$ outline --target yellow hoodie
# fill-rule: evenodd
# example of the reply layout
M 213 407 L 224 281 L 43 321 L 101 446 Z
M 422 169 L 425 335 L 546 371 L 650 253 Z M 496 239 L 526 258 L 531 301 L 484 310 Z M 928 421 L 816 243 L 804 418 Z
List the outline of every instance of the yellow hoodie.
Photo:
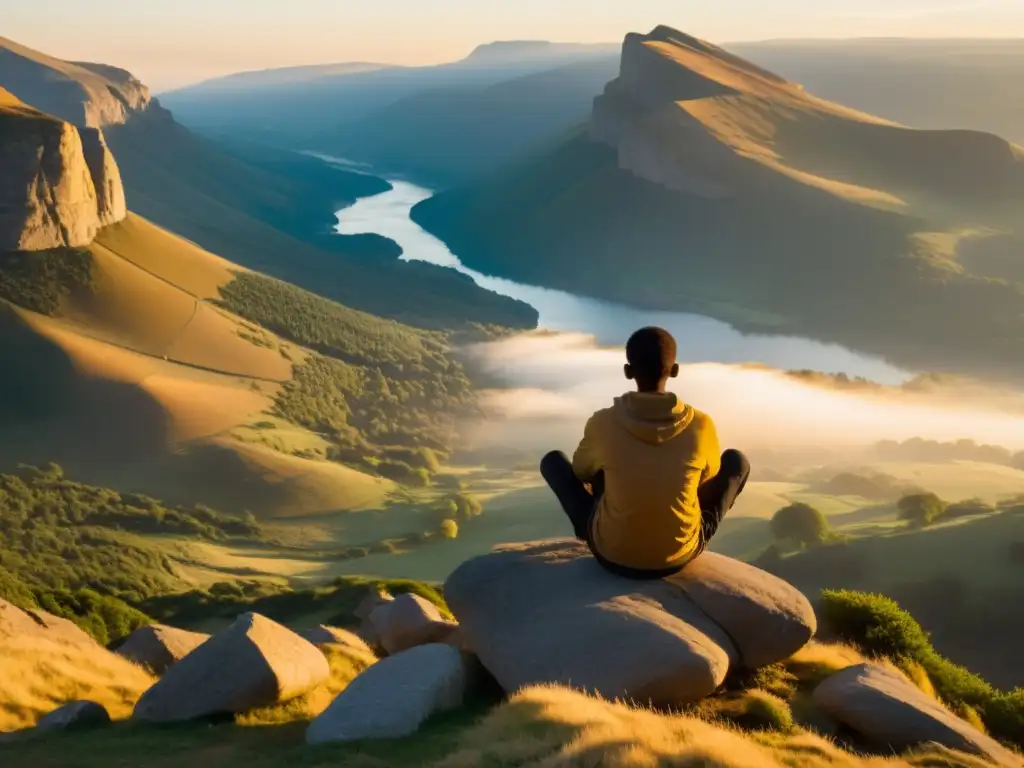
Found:
M 682 402 L 672 393 L 632 393 L 615 399 L 613 407 L 596 412 L 587 423 L 584 436 L 572 459 L 575 475 L 587 482 L 604 469 L 605 489 L 592 522 L 591 543 L 600 556 L 618 565 L 641 570 L 659 570 L 682 566 L 698 552 L 701 516 L 697 492 L 699 486 L 720 471 L 720 449 L 715 427 L 710 417 Z

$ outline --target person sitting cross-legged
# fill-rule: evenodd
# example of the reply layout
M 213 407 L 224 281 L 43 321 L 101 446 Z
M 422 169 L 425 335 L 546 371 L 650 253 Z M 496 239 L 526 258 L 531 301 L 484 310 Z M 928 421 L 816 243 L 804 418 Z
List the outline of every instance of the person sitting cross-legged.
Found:
M 612 407 L 597 411 L 586 424 L 584 435 L 571 461 L 564 453 L 553 451 L 542 458 L 541 473 L 571 520 L 577 539 L 587 542 L 596 559 L 610 571 L 629 578 L 656 579 L 674 575 L 704 550 L 747 482 L 751 468 L 744 454 L 732 449 L 721 454 L 715 425 L 709 416 L 684 403 L 674 394 L 666 391 L 667 382 L 678 375 L 675 339 L 664 329 L 649 327 L 634 332 L 626 346 L 625 377 L 636 382 L 637 390 L 616 398 Z

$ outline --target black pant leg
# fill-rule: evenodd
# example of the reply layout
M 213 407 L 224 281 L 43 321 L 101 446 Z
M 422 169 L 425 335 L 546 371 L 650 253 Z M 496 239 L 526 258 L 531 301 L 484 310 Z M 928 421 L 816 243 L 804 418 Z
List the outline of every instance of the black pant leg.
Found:
M 541 474 L 558 499 L 572 524 L 576 538 L 582 541 L 587 541 L 590 520 L 595 508 L 595 496 L 588 491 L 583 483 L 574 473 L 571 462 L 563 452 L 553 451 L 544 456 L 540 465 Z
M 745 486 L 751 471 L 749 460 L 740 452 L 730 448 L 722 454 L 720 471 L 715 477 L 710 479 L 701 486 L 698 492 L 698 497 L 702 511 L 701 534 L 701 548 L 705 548 L 717 531 L 724 517 L 732 507 Z

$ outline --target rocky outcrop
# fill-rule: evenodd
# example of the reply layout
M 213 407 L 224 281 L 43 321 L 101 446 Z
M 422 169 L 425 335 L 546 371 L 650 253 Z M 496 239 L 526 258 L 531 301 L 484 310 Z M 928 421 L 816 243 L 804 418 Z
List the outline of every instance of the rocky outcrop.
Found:
M 850 728 L 877 748 L 901 750 L 932 742 L 960 751 L 984 756 L 998 765 L 1019 768 L 1022 764 L 1020 759 L 997 742 L 947 710 L 937 701 L 927 695 L 894 670 L 879 665 L 864 663 L 842 670 L 818 685 L 813 694 L 814 702 L 834 719 Z
M 507 692 L 538 683 L 566 684 L 611 698 L 622 698 L 660 705 L 686 705 L 710 694 L 721 685 L 731 667 L 766 665 L 789 657 L 809 640 L 816 626 L 813 611 L 806 599 L 785 582 L 737 561 L 715 555 L 702 565 L 699 559 L 673 580 L 632 581 L 610 574 L 599 566 L 583 543 L 559 540 L 498 547 L 493 553 L 466 562 L 451 575 L 445 585 L 445 598 L 458 620 L 464 647 L 472 651 Z
M 407 650 L 381 660 L 358 675 L 324 712 L 314 719 L 307 730 L 306 740 L 309 744 L 336 741 L 350 741 L 366 739 L 401 738 L 413 734 L 431 715 L 459 707 L 463 702 L 467 685 L 467 674 L 461 653 L 447 644 L 429 644 Z
M 169 668 L 185 657 L 209 638 L 208 634 L 198 633 L 157 624 L 138 628 L 114 651 L 122 657 L 139 665 L 157 675 L 161 675 Z
M 394 654 L 413 647 L 443 641 L 455 628 L 455 624 L 444 619 L 436 606 L 422 597 L 412 594 L 403 594 L 390 601 L 384 602 L 372 610 L 367 619 L 372 635 L 387 654 Z
M 326 680 L 330 673 L 326 658 L 317 648 L 288 629 L 259 614 L 247 613 L 238 617 L 232 625 L 209 639 L 168 670 L 164 676 L 140 698 L 133 713 L 134 719 L 151 722 L 180 722 L 218 714 L 238 713 L 255 708 L 280 703 L 302 695 Z
M 102 131 L 97 128 L 83 128 L 78 130 L 81 137 L 85 159 L 96 191 L 98 220 L 101 227 L 116 223 L 124 219 L 128 215 L 124 189 L 117 164 L 105 141 Z
M 4 91 L 0 91 L 0 166 L 4 171 L 0 184 L 0 250 L 39 250 L 64 247 L 82 247 L 91 243 L 99 228 L 123 219 L 126 214 L 124 191 L 118 169 L 99 132 L 86 130 L 85 139 L 75 127 L 21 104 Z
M 64 61 L 0 37 L 0 86 L 35 108 L 80 127 L 98 127 L 123 124 L 136 115 L 145 113 L 154 102 L 147 87 L 125 70 L 102 64 Z

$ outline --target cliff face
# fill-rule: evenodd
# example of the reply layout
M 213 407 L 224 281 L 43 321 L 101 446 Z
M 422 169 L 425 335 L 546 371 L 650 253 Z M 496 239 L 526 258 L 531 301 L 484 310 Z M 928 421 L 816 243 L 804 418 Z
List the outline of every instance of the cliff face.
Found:
M 148 88 L 126 71 L 102 64 L 63 61 L 25 47 L 5 38 L 0 38 L 0 85 L 23 101 L 48 114 L 56 116 L 77 126 L 94 128 L 125 123 L 134 115 L 141 114 L 158 105 L 151 97 Z
M 35 250 L 89 245 L 100 227 L 122 220 L 126 214 L 123 189 L 118 169 L 98 130 L 84 128 L 85 138 L 74 126 L 26 106 L 0 88 L 0 168 L 5 169 L 0 191 L 0 250 Z

